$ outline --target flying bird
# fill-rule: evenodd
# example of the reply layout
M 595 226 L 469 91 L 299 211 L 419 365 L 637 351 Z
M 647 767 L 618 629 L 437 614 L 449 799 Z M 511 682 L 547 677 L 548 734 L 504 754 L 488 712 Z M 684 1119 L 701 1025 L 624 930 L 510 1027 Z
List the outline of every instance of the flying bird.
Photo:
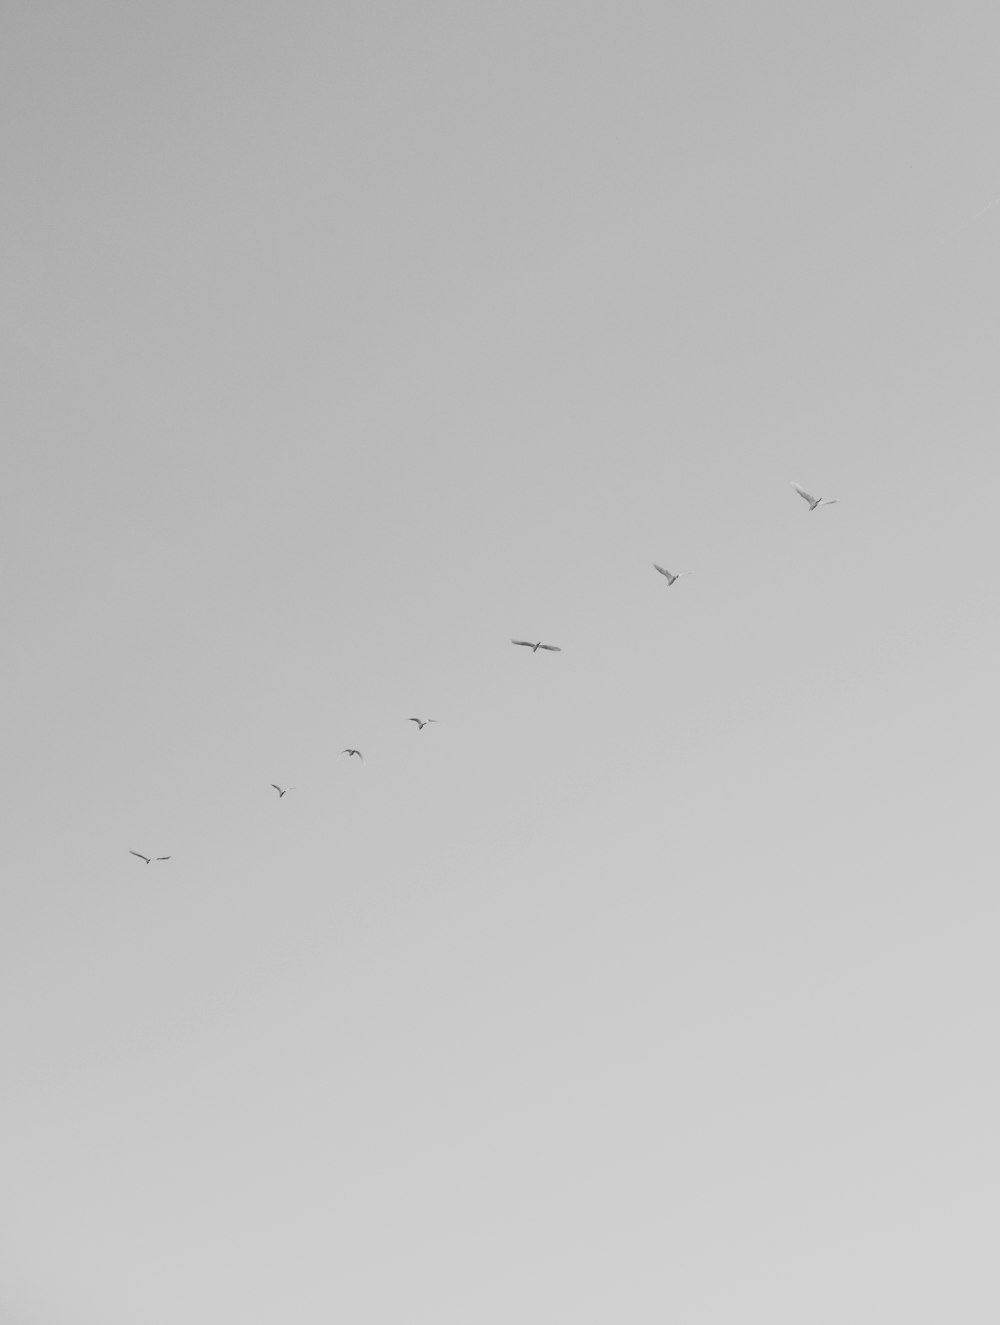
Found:
M 422 731 L 423 727 L 431 723 L 435 723 L 438 721 L 430 718 L 426 719 L 422 719 L 417 717 L 412 717 L 407 720 L 418 724 L 418 731 Z
M 996 197 L 984 207 L 946 233 L 945 240 L 950 239 L 970 226 L 994 209 L 1000 204 L 1000 197 Z
M 804 489 L 794 481 L 791 485 L 796 492 L 808 503 L 810 511 L 814 511 L 818 507 L 822 505 L 836 504 L 839 499 L 832 499 L 815 497 Z
M 147 857 L 141 853 L 136 852 L 130 849 L 130 854 L 132 854 L 143 860 L 148 865 L 153 858 Z M 155 858 L 158 861 L 170 860 L 171 856 L 163 856 Z
M 364 758 L 362 753 L 360 750 L 353 748 L 346 748 L 340 752 L 343 753 L 347 753 L 349 757 L 356 756 L 360 758 L 362 763 L 364 764 Z
M 655 569 L 668 580 L 668 586 L 672 586 L 678 579 L 686 575 L 690 574 L 690 572 L 684 572 L 672 573 L 667 569 L 659 564 L 653 563 Z
M 275 784 L 269 784 L 279 793 L 279 799 L 283 797 L 289 791 L 295 789 L 294 787 L 283 788 Z
M 511 639 L 512 644 L 531 648 L 533 652 L 537 652 L 539 648 L 548 651 L 552 651 L 556 652 L 561 651 L 561 647 L 539 642 L 533 642 L 515 639 Z

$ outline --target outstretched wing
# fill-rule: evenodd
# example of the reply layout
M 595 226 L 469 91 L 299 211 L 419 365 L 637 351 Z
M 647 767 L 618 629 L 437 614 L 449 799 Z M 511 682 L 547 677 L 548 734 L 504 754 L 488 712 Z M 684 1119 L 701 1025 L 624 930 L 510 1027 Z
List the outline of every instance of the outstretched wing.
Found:
M 521 640 L 513 639 L 511 641 L 512 644 L 534 648 L 535 646 L 533 642 Z
M 151 860 L 140 853 L 133 850 L 129 849 L 131 854 L 143 860 L 147 863 Z
M 559 646 L 554 646 L 547 644 L 542 643 L 539 647 L 545 650 L 549 651 L 553 651 L 557 652 L 562 650 Z
M 273 788 L 281 794 L 283 790 L 281 787 L 276 784 L 270 784 Z
M 157 857 L 156 860 L 160 861 L 164 861 L 172 858 L 169 856 L 160 856 L 162 857 Z
M 417 723 L 419 725 L 423 725 L 423 719 L 412 717 L 407 720 Z
M 812 504 L 816 501 L 816 498 L 796 483 L 792 482 L 791 486 L 801 497 L 809 503 Z
M 835 498 L 833 499 L 823 499 L 820 505 L 838 504 L 836 503 L 840 500 Z

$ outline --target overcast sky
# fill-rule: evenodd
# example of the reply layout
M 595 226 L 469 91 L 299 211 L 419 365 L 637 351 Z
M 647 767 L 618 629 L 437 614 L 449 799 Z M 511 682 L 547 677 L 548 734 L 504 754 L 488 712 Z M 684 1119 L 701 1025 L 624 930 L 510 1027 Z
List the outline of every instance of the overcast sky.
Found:
M 8 5 L 1 40 L 4 642 L 0 968 L 0 1316 L 14 1325 L 510 1325 L 938 1324 L 996 1319 L 997 1135 L 997 515 L 1000 337 L 1000 20 L 991 4 L 647 3 L 21 3 Z M 790 482 L 841 501 L 810 513 Z M 554 642 L 560 654 L 512 648 L 511 637 Z M 669 587 L 651 563 L 693 573 Z

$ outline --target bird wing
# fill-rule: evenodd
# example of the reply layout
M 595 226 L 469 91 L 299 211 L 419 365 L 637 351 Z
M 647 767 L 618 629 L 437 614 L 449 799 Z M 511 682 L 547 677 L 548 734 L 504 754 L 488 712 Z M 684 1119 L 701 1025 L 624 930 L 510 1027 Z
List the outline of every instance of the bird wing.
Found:
M 522 640 L 512 639 L 511 642 L 512 644 L 534 648 L 535 646 L 533 642 L 526 641 Z
M 422 721 L 420 718 L 412 717 L 407 720 L 417 723 L 418 725 L 422 725 Z
M 669 579 L 673 578 L 670 571 L 655 563 L 653 563 L 655 569 L 662 575 Z
M 553 651 L 557 652 L 562 650 L 559 646 L 554 646 L 547 644 L 542 643 L 539 647 L 548 651 Z
M 279 786 L 276 784 L 270 784 L 273 788 L 279 792 L 279 794 L 281 793 L 283 789 Z
M 155 858 L 159 861 L 163 861 L 171 859 L 171 857 L 169 856 L 163 856 Z
M 825 499 L 820 503 L 823 505 L 836 504 L 840 499 Z
M 141 854 L 130 849 L 130 853 L 139 858 L 144 860 L 148 864 L 150 859 Z
M 817 499 L 795 482 L 792 482 L 791 486 L 799 495 L 809 503 L 812 503 Z

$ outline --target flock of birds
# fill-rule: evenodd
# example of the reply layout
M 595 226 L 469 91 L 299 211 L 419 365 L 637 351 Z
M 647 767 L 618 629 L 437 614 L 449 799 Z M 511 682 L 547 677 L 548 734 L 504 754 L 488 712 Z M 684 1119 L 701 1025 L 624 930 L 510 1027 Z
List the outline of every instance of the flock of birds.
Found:
M 813 512 L 820 507 L 836 504 L 839 499 L 814 496 L 794 481 L 791 486 L 808 505 L 809 511 Z M 551 652 L 561 652 L 561 647 L 550 643 L 517 639 L 512 639 L 511 644 L 528 648 L 535 654 L 540 650 Z M 654 569 L 666 579 L 669 587 L 673 586 L 677 580 L 691 573 L 690 571 L 673 572 L 657 563 L 653 563 Z M 152 857 L 130 849 L 130 854 L 142 860 L 148 865 L 154 861 L 158 862 L 170 860 L 171 855 Z M 426 726 L 438 721 L 433 718 L 410 717 L 408 721 L 415 723 L 419 732 Z M 349 758 L 357 757 L 363 765 L 365 761 L 362 753 L 358 748 L 348 747 L 339 752 Z M 278 793 L 279 800 L 291 791 L 296 790 L 294 786 L 284 787 L 273 783 L 269 785 Z

